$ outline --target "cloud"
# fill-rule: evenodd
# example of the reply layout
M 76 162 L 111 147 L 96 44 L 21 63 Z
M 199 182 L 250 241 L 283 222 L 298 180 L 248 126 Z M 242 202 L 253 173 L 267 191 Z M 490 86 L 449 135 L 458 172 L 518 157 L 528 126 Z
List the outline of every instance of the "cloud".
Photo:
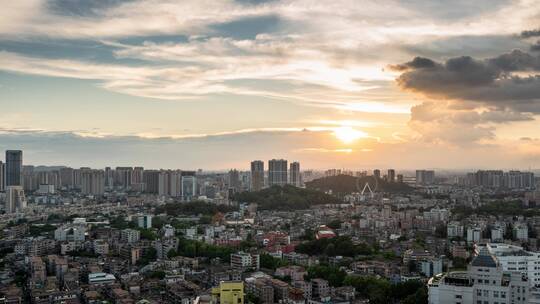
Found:
M 496 137 L 497 125 L 535 120 L 535 115 L 540 114 L 540 57 L 518 50 L 514 50 L 494 57 L 479 59 L 468 56 L 452 57 L 443 62 L 437 62 L 427 58 L 416 57 L 412 61 L 396 65 L 391 65 L 390 68 L 401 73 L 395 80 L 400 88 L 423 96 L 425 101 L 411 109 L 411 117 L 409 125 L 417 134 L 420 139 L 432 142 L 448 143 L 461 145 L 480 144 L 492 144 Z
M 540 40 L 538 41 L 530 47 L 531 51 L 540 51 Z
M 24 131 L 12 130 L 8 132 L 0 132 L 0 150 L 11 149 L 22 149 L 24 153 L 24 164 L 43 165 L 66 165 L 75 167 L 86 166 L 101 168 L 108 166 L 143 166 L 147 168 L 166 168 L 215 170 L 233 168 L 248 170 L 250 159 L 262 159 L 283 158 L 300 161 L 304 169 L 323 169 L 338 166 L 358 170 L 378 168 L 414 169 L 420 164 L 429 164 L 434 167 L 452 167 L 452 169 L 497 167 L 516 168 L 526 168 L 532 165 L 539 166 L 538 157 L 540 150 L 539 140 L 506 142 L 500 146 L 469 145 L 462 147 L 451 147 L 421 142 L 403 142 L 392 144 L 374 141 L 360 142 L 355 147 L 342 147 L 331 144 L 328 140 L 332 135 L 328 132 L 251 132 L 207 137 L 178 139 L 170 138 L 147 138 L 136 136 L 113 136 L 85 137 L 69 131 Z
M 521 37 L 523 38 L 527 38 L 536 37 L 540 36 L 540 29 L 535 29 L 537 30 L 530 30 L 522 31 L 521 33 Z
M 330 3 L 310 0 L 264 1 L 203 0 L 199 1 L 97 1 L 31 0 L 21 4 L 16 1 L 4 4 L 0 14 L 0 50 L 3 39 L 26 42 L 25 49 L 45 49 L 42 44 L 32 48 L 32 41 L 50 40 L 86 44 L 100 49 L 100 58 L 86 57 L 76 48 L 69 54 L 19 54 L 15 46 L 2 55 L 0 69 L 21 73 L 97 80 L 105 89 L 129 95 L 170 100 L 191 100 L 214 94 L 261 96 L 307 104 L 328 102 L 328 96 L 332 96 L 332 102 L 378 101 L 384 94 L 366 96 L 365 91 L 379 88 L 364 85 L 365 81 L 391 81 L 392 77 L 381 70 L 387 59 L 402 56 L 399 45 L 421 45 L 440 38 L 489 35 L 496 30 L 501 36 L 515 32 L 515 28 L 529 22 L 535 12 L 529 2 L 509 3 L 499 1 L 489 6 L 461 1 L 450 4 L 419 1 L 408 3 L 390 0 L 377 3 L 367 1 L 360 4 L 354 0 L 338 0 Z M 288 83 L 294 88 L 289 90 L 273 85 L 277 82 Z M 259 82 L 258 88 L 249 87 L 249 82 Z M 488 20 L 499 20 L 496 24 Z
M 421 94 L 429 98 L 456 100 L 463 100 L 480 103 L 486 106 L 492 106 L 500 108 L 508 108 L 518 112 L 529 112 L 540 113 L 540 56 L 534 56 L 519 50 L 513 51 L 493 58 L 483 59 L 477 59 L 467 56 L 451 58 L 443 63 L 434 63 L 429 66 L 419 65 L 417 57 L 413 61 L 390 67 L 399 71 L 405 71 L 395 80 L 402 89 Z M 422 59 L 423 62 L 430 62 L 429 59 Z
M 294 152 L 300 152 L 298 153 L 308 152 L 327 153 L 351 153 L 355 150 L 347 148 L 341 149 L 337 149 L 317 148 L 303 148 L 301 149 L 294 150 Z
M 432 59 L 420 57 L 416 57 L 411 61 L 403 64 L 391 65 L 390 64 L 389 68 L 396 71 L 404 71 L 412 69 L 433 68 L 437 65 L 436 64 Z

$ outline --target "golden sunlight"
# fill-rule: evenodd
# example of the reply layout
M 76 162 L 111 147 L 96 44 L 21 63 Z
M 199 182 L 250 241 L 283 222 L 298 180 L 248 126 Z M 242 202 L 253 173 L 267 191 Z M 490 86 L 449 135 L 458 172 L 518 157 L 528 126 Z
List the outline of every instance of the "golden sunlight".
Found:
M 349 126 L 345 126 L 334 129 L 334 136 L 344 143 L 348 144 L 353 142 L 357 140 L 358 139 L 367 137 L 367 135 L 365 132 L 357 130 Z

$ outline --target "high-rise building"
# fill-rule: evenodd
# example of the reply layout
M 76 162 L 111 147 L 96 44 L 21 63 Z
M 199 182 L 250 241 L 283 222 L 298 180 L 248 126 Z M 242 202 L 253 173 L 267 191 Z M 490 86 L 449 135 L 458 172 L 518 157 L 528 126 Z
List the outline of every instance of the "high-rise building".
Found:
M 5 182 L 6 186 L 22 186 L 22 174 L 23 156 L 21 150 L 7 150 L 6 153 L 5 178 Z
M 469 186 L 479 186 L 489 188 L 523 189 L 534 189 L 536 186 L 534 173 L 530 172 L 513 171 L 505 172 L 501 170 L 480 170 L 474 173 L 468 173 L 466 177 L 465 184 Z
M 81 193 L 85 195 L 104 195 L 104 190 L 105 185 L 104 170 L 98 170 L 86 169 L 81 171 Z
M 156 170 L 145 170 L 143 174 L 143 181 L 145 184 L 145 191 L 148 193 L 155 193 L 155 194 L 159 193 L 159 181 L 160 171 Z
M 81 168 L 73 170 L 73 184 L 75 189 L 81 189 L 81 181 L 82 183 L 81 176 L 81 172 L 86 169 L 91 169 L 87 167 L 81 167 Z
M 133 168 L 132 177 L 132 183 L 142 183 L 143 181 L 143 176 L 144 168 L 142 167 L 135 167 Z
M 382 178 L 381 177 L 381 171 L 379 169 L 375 169 L 374 171 L 373 169 L 373 176 L 378 179 Z
M 178 170 L 162 170 L 159 172 L 158 183 L 158 195 L 162 196 L 181 197 L 181 172 Z
M 115 171 L 116 174 L 115 185 L 121 189 L 126 190 L 130 190 L 132 182 L 133 167 L 117 167 Z
M 290 184 L 295 186 L 300 188 L 301 184 L 300 164 L 300 162 L 293 162 L 291 164 L 290 162 L 290 167 L 289 174 Z
M 269 186 L 275 186 L 273 185 L 283 186 L 288 183 L 287 172 L 288 168 L 287 167 L 287 160 L 281 159 L 273 159 L 268 162 L 268 182 Z
M 34 191 L 39 188 L 38 187 L 38 180 L 37 176 L 34 171 L 34 166 L 29 165 L 25 165 L 22 170 L 22 174 L 23 190 L 26 191 Z
M 143 179 L 144 172 L 144 168 L 142 167 L 134 167 L 132 174 L 132 178 L 131 189 L 133 191 L 139 192 L 143 192 L 145 188 L 145 185 Z
M 5 201 L 6 201 L 5 209 L 6 213 L 12 213 L 19 212 L 26 208 L 27 204 L 23 188 L 22 186 L 6 186 L 6 197 Z
M 145 229 L 149 229 L 152 228 L 152 215 L 139 215 L 137 218 L 138 227 L 141 228 Z
M 5 173 L 5 167 L 4 163 L 0 161 L 0 191 L 4 191 L 5 189 L 5 177 L 4 179 Z
M 234 169 L 233 169 L 229 171 L 228 176 L 228 184 L 230 189 L 233 189 L 234 192 L 237 192 L 241 190 L 241 186 L 240 177 L 238 170 Z
M 197 184 L 197 180 L 195 175 L 195 171 L 182 171 L 181 174 L 181 188 L 182 200 L 185 201 L 190 201 L 196 196 Z
M 66 189 L 70 189 L 74 187 L 73 176 L 73 169 L 71 168 L 61 168 L 60 171 L 60 179 L 61 187 L 68 188 Z
M 388 182 L 392 182 L 391 183 L 395 182 L 395 170 L 393 169 L 388 169 L 387 174 L 387 178 Z
M 256 160 L 251 162 L 251 191 L 257 191 L 261 190 L 264 186 L 264 162 L 260 160 Z
M 110 168 L 112 167 L 106 167 L 105 170 L 105 177 L 104 175 L 105 181 L 105 187 L 108 189 L 113 189 L 114 185 L 114 171 Z
M 434 183 L 435 177 L 435 172 L 432 170 L 416 170 L 416 184 L 419 185 L 430 185 Z

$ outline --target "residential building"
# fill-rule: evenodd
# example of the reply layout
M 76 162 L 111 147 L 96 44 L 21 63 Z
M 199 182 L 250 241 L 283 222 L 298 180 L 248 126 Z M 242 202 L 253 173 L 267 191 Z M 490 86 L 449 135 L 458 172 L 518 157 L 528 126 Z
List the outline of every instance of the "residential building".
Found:
M 244 304 L 244 283 L 240 281 L 229 281 L 227 282 L 221 281 L 218 287 L 212 289 L 211 293 L 212 295 L 212 304 Z
M 191 201 L 195 196 L 196 198 L 197 190 L 197 179 L 195 173 L 195 171 L 182 171 L 181 174 L 181 188 L 182 200 L 185 201 Z
M 393 169 L 388 169 L 387 174 L 387 181 L 392 183 L 395 182 L 395 175 L 396 177 L 395 170 Z
M 19 212 L 26 208 L 27 203 L 23 188 L 22 186 L 7 186 L 6 188 L 5 209 L 6 213 L 12 213 Z
M 251 162 L 251 191 L 258 191 L 264 188 L 264 162 L 260 160 L 256 160 Z
M 486 248 L 489 253 L 496 257 L 502 268 L 506 271 L 519 272 L 526 276 L 531 286 L 540 286 L 540 252 L 525 251 L 522 247 L 508 244 L 495 244 L 491 243 L 479 248 Z
M 243 270 L 248 269 L 255 269 L 255 270 L 260 268 L 260 256 L 257 254 L 253 254 L 242 252 L 237 252 L 239 253 L 231 254 L 230 259 L 230 264 L 233 269 Z
M 104 172 L 103 170 L 81 169 L 81 193 L 85 195 L 103 195 L 105 191 L 105 183 Z
M 447 273 L 438 275 L 430 279 L 428 283 L 428 303 L 433 304 L 459 303 L 463 304 L 506 303 L 518 304 L 533 303 L 529 301 L 530 291 L 528 281 L 518 272 L 505 272 L 494 256 L 489 254 L 484 248 L 472 261 L 469 266 L 467 271 Z
M 130 243 L 135 243 L 139 241 L 140 239 L 140 233 L 138 230 L 130 229 L 125 229 L 121 231 L 121 239 L 123 242 Z
M 137 218 L 138 227 L 141 228 L 145 229 L 149 229 L 152 228 L 152 215 L 139 215 Z
M 419 185 L 430 185 L 434 183 L 435 181 L 435 172 L 432 170 L 416 170 L 416 184 Z
M 287 172 L 287 160 L 281 159 L 273 159 L 268 162 L 268 183 L 270 187 L 275 185 L 279 186 L 283 186 L 288 183 Z
M 298 162 L 292 162 L 291 164 L 290 162 L 289 179 L 290 179 L 289 183 L 292 185 L 297 187 L 301 187 L 302 185 L 300 169 L 300 163 Z
M 7 150 L 5 154 L 5 162 L 6 160 L 5 169 L 5 186 L 23 186 L 22 177 L 23 156 L 23 152 L 20 150 Z

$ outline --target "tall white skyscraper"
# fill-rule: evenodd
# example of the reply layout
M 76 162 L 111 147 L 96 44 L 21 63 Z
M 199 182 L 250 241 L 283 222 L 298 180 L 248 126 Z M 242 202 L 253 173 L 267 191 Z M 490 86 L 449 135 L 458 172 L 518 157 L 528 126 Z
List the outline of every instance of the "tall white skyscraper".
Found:
M 301 186 L 301 180 L 300 167 L 300 163 L 298 162 L 293 162 L 290 164 L 289 177 L 291 186 L 292 185 L 299 187 Z
M 268 182 L 269 186 L 275 186 L 273 185 L 283 186 L 288 182 L 287 174 L 288 176 L 287 160 L 281 159 L 273 159 L 268 162 L 269 166 L 268 177 Z

